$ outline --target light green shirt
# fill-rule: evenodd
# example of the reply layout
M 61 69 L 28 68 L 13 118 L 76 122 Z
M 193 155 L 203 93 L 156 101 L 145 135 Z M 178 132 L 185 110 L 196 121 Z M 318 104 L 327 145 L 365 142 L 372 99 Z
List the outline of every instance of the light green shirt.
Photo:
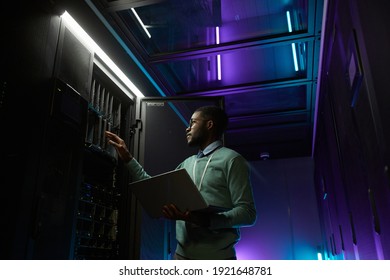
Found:
M 235 257 L 235 251 L 234 247 L 240 238 L 240 227 L 253 225 L 256 220 L 256 212 L 250 179 L 250 168 L 246 160 L 239 154 L 233 150 L 225 147 L 220 147 L 212 153 L 198 159 L 195 154 L 183 161 L 177 168 L 185 168 L 200 191 L 206 202 L 213 205 L 225 207 L 231 209 L 226 212 L 215 214 L 211 214 L 209 227 L 202 227 L 182 221 L 176 221 L 176 237 L 178 244 L 176 249 L 176 253 L 187 258 L 194 259 L 225 259 Z M 127 165 L 134 180 L 138 180 L 150 177 L 136 160 L 132 159 Z

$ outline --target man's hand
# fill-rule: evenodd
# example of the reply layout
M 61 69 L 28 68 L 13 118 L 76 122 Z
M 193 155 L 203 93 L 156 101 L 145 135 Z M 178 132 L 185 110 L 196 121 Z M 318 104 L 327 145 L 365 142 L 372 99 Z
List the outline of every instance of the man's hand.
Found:
M 109 145 L 113 145 L 117 152 L 120 158 L 126 163 L 128 163 L 133 157 L 129 151 L 123 139 L 122 139 L 117 135 L 109 131 L 105 131 L 105 134 L 108 140 Z
M 173 220 L 180 220 L 189 221 L 190 211 L 182 212 L 173 204 L 168 204 L 170 205 L 164 205 L 162 211 L 165 218 Z
M 189 211 L 183 212 L 178 209 L 174 204 L 170 204 L 168 205 L 164 205 L 162 211 L 165 218 L 173 220 L 181 220 L 198 225 L 199 226 L 208 227 L 210 223 L 209 213 L 205 213 L 191 212 Z

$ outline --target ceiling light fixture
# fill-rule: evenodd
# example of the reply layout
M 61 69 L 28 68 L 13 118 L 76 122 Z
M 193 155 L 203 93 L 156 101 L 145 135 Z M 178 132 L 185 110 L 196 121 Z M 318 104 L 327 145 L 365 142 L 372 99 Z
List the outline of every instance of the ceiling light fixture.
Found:
M 297 57 L 296 48 L 296 44 L 294 43 L 291 44 L 292 48 L 292 50 L 293 56 L 295 72 L 299 70 Z M 292 29 L 292 25 L 291 20 L 290 11 L 288 11 L 286 12 L 288 27 L 288 31 L 290 32 L 294 31 Z
M 219 53 L 217 56 L 217 79 L 220 80 L 221 80 L 221 56 Z M 220 37 L 219 30 L 219 26 L 216 26 L 216 44 L 219 45 L 220 43 Z
M 142 93 L 127 77 L 119 68 L 108 56 L 96 43 L 84 30 L 73 18 L 66 10 L 61 17 L 66 23 L 70 31 L 72 31 L 77 37 L 87 48 L 92 50 L 94 54 L 100 58 L 104 63 L 116 76 L 131 92 L 126 91 L 126 94 L 130 97 L 132 97 L 130 92 L 139 97 L 145 97 Z
M 270 156 L 269 152 L 264 152 L 260 153 L 260 159 L 263 160 L 267 160 L 271 157 Z
M 135 16 L 145 32 L 150 39 L 151 37 L 151 35 L 142 21 L 138 14 L 133 7 L 132 9 L 131 7 L 131 10 Z

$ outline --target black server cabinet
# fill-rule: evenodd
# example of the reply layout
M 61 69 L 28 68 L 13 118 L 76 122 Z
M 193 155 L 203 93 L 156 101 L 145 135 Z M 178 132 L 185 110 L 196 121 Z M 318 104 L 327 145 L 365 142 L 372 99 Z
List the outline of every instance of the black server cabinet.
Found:
M 127 198 L 126 175 L 118 160 L 115 150 L 105 142 L 104 131 L 109 130 L 125 138 L 131 119 L 131 99 L 118 89 L 96 66 L 93 73 L 93 80 L 90 96 L 86 99 L 68 84 L 57 78 L 54 82 L 50 111 L 45 135 L 43 139 L 41 166 L 37 182 L 36 203 L 32 224 L 32 234 L 29 244 L 27 259 L 124 259 L 129 255 L 126 237 L 126 225 L 130 217 L 126 213 Z
M 87 101 L 73 88 L 59 79 L 54 79 L 53 84 L 50 110 L 46 125 L 45 133 L 42 140 L 41 157 L 36 184 L 37 188 L 34 197 L 35 204 L 31 218 L 31 232 L 25 257 L 35 259 L 67 259 L 72 254 L 74 241 L 74 220 L 77 201 L 78 186 L 80 181 L 83 153 L 84 136 L 87 114 Z
M 120 246 L 127 243 L 119 240 L 120 235 L 125 237 L 119 219 L 126 223 L 127 216 L 122 218 L 121 214 L 126 195 L 121 193 L 126 190 L 126 175 L 119 163 L 115 150 L 106 144 L 104 132 L 108 129 L 126 139 L 131 116 L 131 110 L 132 98 L 124 93 L 118 85 L 120 82 L 112 80 L 112 75 L 106 75 L 110 70 L 105 68 L 105 64 L 93 52 L 89 46 L 85 46 L 65 23 L 60 28 L 59 44 L 55 69 L 55 74 L 58 78 L 75 87 L 86 101 L 86 105 L 83 112 L 86 116 L 82 134 L 82 149 L 79 168 L 78 179 L 73 187 L 73 194 L 75 198 L 73 221 L 67 225 L 71 230 L 70 234 L 72 241 L 68 248 L 69 252 L 67 259 L 117 259 L 127 257 L 126 246 Z
M 105 128 L 119 134 L 129 141 L 133 97 L 125 94 L 100 68 L 96 64 L 97 57 L 89 47 L 85 46 L 58 15 L 37 5 L 30 10 L 22 10 L 11 24 L 6 26 L 5 40 L 1 47 L 4 70 L 1 79 L 0 110 L 2 133 L 0 149 L 2 198 L 1 213 L 3 224 L 0 236 L 0 259 L 103 259 L 128 258 L 134 242 L 127 237 L 132 227 L 128 226 L 129 215 L 125 214 L 129 206 L 125 185 L 128 179 L 113 150 L 106 146 L 104 136 Z
M 76 228 L 74 259 L 120 259 L 127 255 L 123 244 L 119 239 L 119 232 L 125 228 L 120 225 L 120 213 L 127 213 L 123 207 L 123 201 L 126 201 L 126 183 L 125 175 L 113 147 L 107 144 L 104 133 L 108 130 L 120 135 L 124 138 L 130 122 L 131 99 L 118 89 L 112 81 L 107 78 L 99 68 L 95 66 L 89 98 L 87 126 L 85 133 L 84 156 L 76 219 Z M 124 214 L 123 223 L 130 217 Z

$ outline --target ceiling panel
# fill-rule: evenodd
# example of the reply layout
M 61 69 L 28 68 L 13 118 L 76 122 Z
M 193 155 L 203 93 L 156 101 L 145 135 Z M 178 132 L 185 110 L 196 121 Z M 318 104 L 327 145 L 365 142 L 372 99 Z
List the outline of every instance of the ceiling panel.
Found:
M 271 82 L 301 78 L 306 78 L 307 44 L 304 42 L 294 43 L 297 56 L 297 69 L 295 69 L 294 58 L 292 47 L 292 43 L 288 43 L 258 47 L 258 46 L 249 47 L 202 56 L 191 59 L 191 54 L 188 54 L 189 59 L 177 58 L 172 57 L 168 60 L 158 63 L 154 63 L 153 66 L 159 72 L 160 76 L 167 77 L 168 86 L 177 94 L 188 93 L 196 91 L 202 91 L 224 87 L 241 86 L 248 84 L 261 84 Z M 220 61 L 218 65 L 218 58 Z
M 265 1 L 253 0 L 189 0 L 185 1 L 179 0 L 168 0 L 166 1 L 147 1 L 148 5 L 140 6 L 138 1 L 110 1 L 107 6 L 111 8 L 138 41 L 142 42 L 146 52 L 150 55 L 161 53 L 185 50 L 213 45 L 217 44 L 216 37 L 216 26 L 220 27 L 220 44 L 228 43 L 246 40 L 257 40 L 261 38 L 282 36 L 288 33 L 304 32 L 308 30 L 308 0 L 301 1 L 285 0 L 269 0 Z M 150 39 L 140 24 L 130 7 L 133 7 L 151 35 Z M 291 29 L 289 29 L 287 12 L 289 13 Z M 127 6 L 122 4 L 128 2 Z
M 192 97 L 197 96 L 224 96 L 226 110 L 230 118 L 230 125 L 225 137 L 227 144 L 235 148 L 249 159 L 257 159 L 260 153 L 266 151 L 274 158 L 310 156 L 312 139 L 317 72 L 318 67 L 323 0 L 141 0 L 91 0 L 94 4 L 137 57 L 155 80 L 156 84 L 163 88 L 166 96 Z

